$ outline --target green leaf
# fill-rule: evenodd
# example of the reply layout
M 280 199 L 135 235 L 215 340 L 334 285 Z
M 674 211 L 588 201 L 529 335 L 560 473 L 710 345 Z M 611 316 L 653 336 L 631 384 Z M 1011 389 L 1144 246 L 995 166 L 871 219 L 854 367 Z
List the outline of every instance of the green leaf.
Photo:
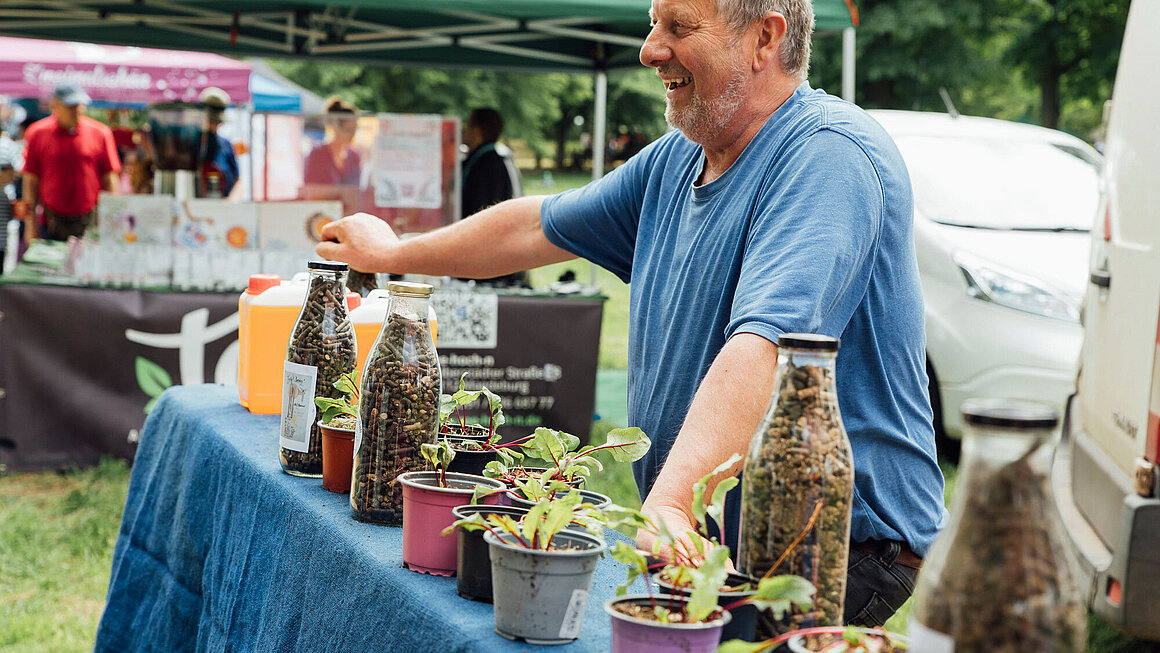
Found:
M 498 434 L 493 431 L 504 424 L 506 420 L 502 410 L 501 401 L 500 397 L 485 387 L 481 387 L 480 393 L 487 399 L 492 423 L 493 430 L 491 436 L 498 441 Z
M 719 525 L 721 522 L 720 513 L 714 509 L 706 507 L 703 500 L 709 482 L 718 475 L 728 471 L 730 467 L 741 459 L 740 454 L 734 453 L 726 460 L 696 482 L 693 486 L 693 497 L 691 508 L 698 525 L 700 533 L 707 537 L 708 530 L 706 520 L 707 512 Z M 712 500 L 715 505 L 717 498 L 717 494 L 715 491 Z M 728 487 L 730 488 L 736 485 L 736 478 L 733 484 Z M 724 499 L 722 494 L 722 509 Z
M 545 498 L 541 498 L 529 511 L 527 515 L 523 519 L 522 533 L 525 539 L 530 545 L 534 546 L 538 544 L 538 548 L 547 549 L 549 542 L 536 542 L 536 537 L 539 532 L 540 524 L 549 507 L 549 501 Z
M 721 643 L 717 650 L 717 653 L 759 653 L 771 647 L 772 645 L 771 641 L 755 642 L 748 642 L 738 639 L 734 639 Z
M 693 586 L 686 609 L 687 615 L 691 621 L 700 622 L 706 619 L 717 607 L 717 600 L 720 587 L 726 582 L 728 574 L 729 550 L 726 546 L 715 546 L 706 551 L 703 561 L 698 568 L 689 570 Z
M 532 439 L 524 446 L 532 456 L 549 461 L 559 461 L 565 454 L 565 440 L 561 432 L 545 427 L 537 427 L 534 432 Z
M 152 410 L 155 406 L 160 397 L 157 396 L 150 399 L 144 407 L 143 411 L 146 415 L 150 414 Z
M 581 499 L 579 494 L 574 491 L 563 497 L 549 502 L 550 507 L 540 528 L 540 537 L 549 541 L 573 520 L 573 510 L 580 505 Z
M 793 604 L 803 610 L 809 609 L 813 604 L 813 597 L 816 591 L 813 585 L 808 581 L 800 576 L 788 575 L 781 575 L 763 579 L 759 583 L 756 591 L 749 601 L 760 609 L 768 609 L 772 611 L 776 619 L 781 619 Z
M 635 427 L 613 429 L 608 432 L 605 443 L 595 450 L 608 450 L 616 462 L 633 462 L 644 456 L 651 446 L 651 442 L 647 435 L 639 428 Z
M 721 481 L 714 490 L 710 505 L 706 509 L 708 516 L 720 526 L 724 523 L 723 516 L 727 493 L 739 483 L 739 479 L 735 477 L 729 477 Z
M 135 369 L 136 379 L 140 388 L 149 396 L 156 399 L 164 390 L 173 385 L 171 375 L 158 364 L 141 356 L 137 356 L 135 360 Z
M 619 540 L 610 550 L 611 557 L 627 566 L 627 580 L 616 588 L 616 596 L 624 595 L 637 578 L 648 573 L 648 565 L 646 556 L 629 543 Z
M 487 529 L 487 524 L 482 514 L 477 512 L 472 514 L 468 517 L 457 520 L 441 532 L 441 536 L 445 537 L 454 532 L 458 527 L 468 531 L 478 531 Z

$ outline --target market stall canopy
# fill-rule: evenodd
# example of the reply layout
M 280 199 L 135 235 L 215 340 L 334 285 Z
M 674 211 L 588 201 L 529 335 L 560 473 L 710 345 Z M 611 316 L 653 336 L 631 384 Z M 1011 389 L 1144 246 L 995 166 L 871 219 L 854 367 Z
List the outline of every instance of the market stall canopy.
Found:
M 203 88 L 214 86 L 224 89 L 235 104 L 250 101 L 250 68 L 248 64 L 215 54 L 32 39 L 0 37 L 0 95 L 15 97 L 49 97 L 57 83 L 68 81 L 80 84 L 96 102 L 132 106 L 161 102 L 196 101 Z M 0 18 L 0 22 L 8 23 L 11 18 Z
M 159 47 L 210 50 L 236 56 L 304 57 L 365 63 L 538 71 L 590 72 L 639 67 L 638 50 L 649 30 L 649 0 L 298 0 L 206 0 L 181 4 L 173 0 L 95 1 L 76 0 L 47 3 L 37 0 L 6 0 L 0 8 L 0 33 Z M 814 0 L 818 31 L 836 30 L 854 26 L 853 0 Z

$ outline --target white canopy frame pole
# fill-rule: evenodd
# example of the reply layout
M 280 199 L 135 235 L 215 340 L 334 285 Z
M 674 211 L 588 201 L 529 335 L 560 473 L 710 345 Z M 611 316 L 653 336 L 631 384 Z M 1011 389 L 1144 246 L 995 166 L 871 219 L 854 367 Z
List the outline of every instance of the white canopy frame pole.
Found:
M 842 63 L 842 99 L 855 104 L 855 84 L 856 36 L 854 27 L 843 28 Z
M 597 70 L 595 77 L 594 102 L 593 149 L 592 176 L 593 181 L 600 179 L 604 175 L 605 161 L 606 129 L 607 97 L 607 70 Z M 596 286 L 596 265 L 589 261 L 589 286 Z

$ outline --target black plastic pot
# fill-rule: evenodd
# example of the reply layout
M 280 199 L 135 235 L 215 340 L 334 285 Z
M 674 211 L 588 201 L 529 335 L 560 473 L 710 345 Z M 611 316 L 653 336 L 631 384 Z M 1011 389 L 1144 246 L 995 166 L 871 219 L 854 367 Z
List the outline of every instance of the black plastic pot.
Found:
M 758 609 L 749 603 L 729 610 L 733 618 L 723 627 L 721 641 L 728 641 L 732 639 L 741 639 L 748 642 L 757 642 L 756 629 Z M 720 591 L 718 597 L 718 605 L 724 607 L 751 596 L 755 593 L 759 579 L 744 574 L 730 573 L 726 582 L 728 586 L 738 586 L 748 582 L 753 589 L 745 591 Z M 690 593 L 686 588 L 673 585 L 661 577 L 661 573 L 652 575 L 652 579 L 665 593 L 681 596 L 686 596 Z
M 448 471 L 483 476 L 483 470 L 487 463 L 496 459 L 496 451 L 484 450 L 461 450 L 455 448 L 455 443 L 464 441 L 452 439 L 452 445 L 455 455 L 448 467 Z
M 490 556 L 488 546 L 483 539 L 483 531 L 469 531 L 457 528 L 457 593 L 464 598 L 488 603 L 492 603 L 492 581 Z M 467 518 L 474 514 L 497 514 L 508 515 L 517 520 L 527 513 L 527 508 L 509 506 L 465 505 L 456 507 L 452 511 L 456 519 Z

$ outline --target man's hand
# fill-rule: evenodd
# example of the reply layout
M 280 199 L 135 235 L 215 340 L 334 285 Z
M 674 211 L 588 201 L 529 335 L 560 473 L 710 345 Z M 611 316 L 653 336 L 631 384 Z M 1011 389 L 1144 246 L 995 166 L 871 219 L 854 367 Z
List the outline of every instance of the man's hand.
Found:
M 390 226 L 383 220 L 375 216 L 364 213 L 357 213 L 326 225 L 321 230 L 322 241 L 316 247 L 316 253 L 324 258 L 348 263 L 352 269 L 364 272 L 404 272 L 390 269 L 391 255 L 401 242 Z
M 646 504 L 641 510 L 651 519 L 658 522 L 663 522 L 665 527 L 675 539 L 677 551 L 673 551 L 669 546 L 663 545 L 656 554 L 652 553 L 656 537 L 652 533 L 644 530 L 638 530 L 635 540 L 637 549 L 658 557 L 666 562 L 671 561 L 691 566 L 698 566 L 700 562 L 697 546 L 706 551 L 713 546 L 718 546 L 697 535 L 693 517 L 678 508 L 667 506 L 650 506 Z M 736 572 L 733 565 L 730 561 L 727 566 L 730 573 Z

